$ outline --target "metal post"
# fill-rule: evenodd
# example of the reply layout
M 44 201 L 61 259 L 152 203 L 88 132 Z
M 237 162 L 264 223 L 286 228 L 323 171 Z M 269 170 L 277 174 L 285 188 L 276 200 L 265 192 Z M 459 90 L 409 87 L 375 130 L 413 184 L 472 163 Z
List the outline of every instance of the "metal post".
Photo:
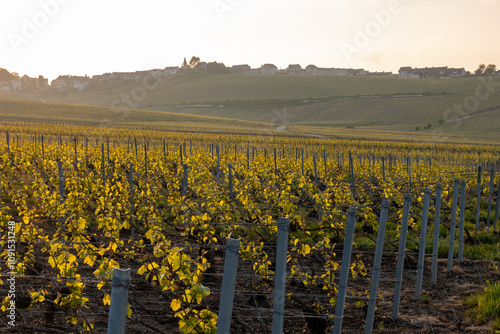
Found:
M 277 155 L 276 148 L 274 148 L 274 170 L 276 176 L 277 173 Z
M 496 230 L 496 225 L 499 219 L 500 209 L 500 178 L 499 180 L 498 189 L 497 193 L 496 204 L 495 215 L 493 223 L 493 230 Z
M 383 181 L 387 180 L 386 179 L 385 174 L 385 157 L 382 157 L 382 169 Z
M 392 314 L 392 319 L 397 319 L 399 310 L 400 296 L 402 281 L 405 252 L 408 226 L 410 206 L 411 206 L 412 199 L 411 195 L 407 194 L 404 197 L 404 205 L 403 210 L 402 223 L 400 231 L 400 238 L 398 254 L 397 269 L 396 275 L 394 296 Z
M 339 283 L 339 287 L 337 296 L 335 316 L 334 324 L 333 329 L 333 334 L 340 334 L 341 332 L 343 319 L 345 299 L 349 273 L 352 248 L 354 231 L 356 221 L 357 207 L 350 207 L 349 211 L 346 231 L 346 235 L 344 240 L 344 244 Z
M 457 205 L 458 199 L 459 183 L 459 179 L 455 179 L 454 184 L 454 189 L 453 193 L 451 218 L 450 233 L 450 235 L 448 257 L 447 271 L 450 272 L 452 271 L 453 258 L 454 246 L 455 237 L 456 223 Z
M 275 284 L 274 296 L 273 315 L 272 334 L 283 334 L 284 314 L 285 293 L 286 281 L 287 248 L 288 244 L 289 218 L 278 218 L 278 228 L 276 261 Z
M 112 286 L 110 308 L 108 322 L 108 327 L 107 334 L 124 334 L 125 330 L 126 316 L 128 304 L 128 295 L 130 279 L 130 269 L 123 270 L 115 268 L 113 271 Z
M 104 143 L 100 143 L 102 144 L 101 146 L 102 152 L 101 156 L 102 162 L 101 160 L 102 174 L 102 178 L 103 186 L 105 187 L 106 182 L 105 169 L 104 152 Z
M 421 295 L 423 275 L 425 256 L 425 251 L 427 232 L 428 218 L 430 199 L 431 192 L 429 188 L 425 188 L 424 193 L 424 197 L 423 206 L 421 227 L 419 249 L 417 272 L 415 299 L 419 300 L 421 299 Z
M 217 334 L 229 334 L 230 332 L 232 313 L 237 272 L 238 260 L 240 244 L 240 239 L 233 239 L 229 238 L 227 241 L 226 253 L 225 257 L 224 270 L 220 300 L 217 328 Z
M 435 210 L 434 230 L 433 247 L 432 261 L 431 280 L 432 285 L 436 285 L 437 279 L 437 264 L 438 256 L 439 238 L 440 216 L 441 205 L 442 185 L 437 183 L 436 189 Z
M 218 143 L 216 146 L 217 162 L 217 185 L 219 185 L 220 181 L 220 155 L 219 153 L 220 151 Z
M 230 164 L 228 164 L 228 169 L 229 173 L 228 178 L 229 176 L 229 195 L 230 199 L 233 199 L 234 195 L 233 192 L 233 176 L 232 165 Z
M 463 261 L 464 236 L 464 222 L 465 216 L 464 218 L 465 212 L 465 192 L 466 184 L 465 180 L 461 180 L 460 197 L 460 211 L 459 232 L 459 240 L 458 259 L 458 263 L 462 263 Z
M 491 168 L 490 177 L 489 192 L 488 201 L 487 220 L 487 229 L 489 229 L 490 225 L 491 212 L 492 200 L 494 184 L 495 171 L 493 167 Z
M 316 159 L 316 155 L 314 155 L 313 158 L 314 171 L 315 175 L 315 180 L 317 188 L 319 188 L 319 183 L 317 169 Z
M 187 196 L 188 178 L 188 168 L 187 164 L 184 164 L 183 167 L 183 175 L 182 192 L 182 196 L 185 198 Z
M 367 314 L 365 328 L 365 334 L 372 334 L 375 310 L 377 295 L 379 279 L 381 267 L 381 263 L 383 252 L 383 248 L 385 237 L 387 219 L 388 215 L 389 206 L 389 202 L 386 198 L 382 202 L 381 215 L 380 213 L 379 225 L 377 235 L 377 241 L 376 245 L 371 284 Z
M 476 231 L 479 231 L 480 213 L 480 207 L 481 187 L 481 166 L 478 166 L 477 188 L 477 196 L 476 215 Z
M 134 164 L 132 163 L 130 163 L 130 173 L 129 180 L 130 190 L 130 194 L 129 192 L 130 197 L 131 211 L 133 215 L 135 211 L 134 202 L 134 185 L 133 180 L 134 168 Z

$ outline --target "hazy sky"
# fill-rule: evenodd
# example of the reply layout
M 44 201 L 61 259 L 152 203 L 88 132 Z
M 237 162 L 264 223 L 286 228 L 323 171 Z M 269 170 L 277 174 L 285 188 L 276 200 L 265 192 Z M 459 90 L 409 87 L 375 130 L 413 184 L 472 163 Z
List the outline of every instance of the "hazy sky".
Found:
M 0 67 L 23 74 L 34 76 L 41 74 L 51 79 L 63 74 L 92 75 L 115 71 L 131 71 L 180 65 L 184 57 L 198 56 L 204 61 L 218 61 L 230 65 L 247 63 L 254 68 L 268 62 L 284 68 L 291 64 L 362 68 L 372 71 L 396 71 L 402 66 L 437 66 L 464 67 L 472 72 L 481 63 L 500 65 L 500 0 L 494 0 L 202 0 L 37 0 L 0 0 Z

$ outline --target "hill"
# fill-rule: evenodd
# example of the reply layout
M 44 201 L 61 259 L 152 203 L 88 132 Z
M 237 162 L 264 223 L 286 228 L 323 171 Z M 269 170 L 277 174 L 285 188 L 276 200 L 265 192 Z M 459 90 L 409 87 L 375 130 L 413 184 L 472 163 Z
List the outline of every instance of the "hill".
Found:
M 395 77 L 331 76 L 301 76 L 275 75 L 271 76 L 189 74 L 164 77 L 158 80 L 151 78 L 146 82 L 137 81 L 123 85 L 100 84 L 89 87 L 81 92 L 71 92 L 25 97 L 32 100 L 36 98 L 48 101 L 103 106 L 129 107 L 182 115 L 199 115 L 265 123 L 294 132 L 321 134 L 326 136 L 345 135 L 393 139 L 399 136 L 408 139 L 435 141 L 459 141 L 463 139 L 500 142 L 500 77 L 474 77 L 444 80 L 438 79 L 402 79 Z
M 5 121 L 16 121 L 75 124 L 105 127 L 142 128 L 155 130 L 174 131 L 196 132 L 200 131 L 218 133 L 243 133 L 280 134 L 275 128 L 270 128 L 268 124 L 263 123 L 211 117 L 169 113 L 168 112 L 118 109 L 106 107 L 89 106 L 69 104 L 27 101 L 8 99 L 0 99 L 0 120 Z

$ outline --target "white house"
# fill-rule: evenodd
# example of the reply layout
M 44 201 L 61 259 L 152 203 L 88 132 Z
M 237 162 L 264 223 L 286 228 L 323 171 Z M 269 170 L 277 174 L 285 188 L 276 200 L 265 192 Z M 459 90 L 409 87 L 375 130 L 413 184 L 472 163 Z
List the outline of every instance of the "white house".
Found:
M 274 64 L 265 64 L 261 66 L 260 70 L 260 74 L 265 75 L 272 75 L 276 74 L 276 73 L 278 69 Z
M 467 74 L 464 68 L 449 68 L 446 66 L 442 67 L 433 67 L 417 68 L 413 69 L 410 67 L 404 67 L 400 68 L 399 73 L 399 78 L 443 78 L 441 79 L 454 78 L 465 77 Z
M 163 69 L 163 74 L 166 75 L 173 75 L 177 74 L 178 70 L 179 72 L 179 67 L 167 67 Z
M 9 92 L 13 89 L 12 88 L 11 82 L 2 81 L 1 83 L 0 81 L 0 91 L 4 91 Z
M 297 64 L 290 64 L 288 67 L 287 71 L 289 75 L 298 75 L 305 74 L 305 70 L 302 69 L 301 65 Z
M 59 76 L 51 82 L 51 87 L 58 89 L 65 88 L 69 86 L 69 75 L 64 75 L 66 76 Z
M 409 78 L 411 73 L 412 69 L 411 67 L 401 67 L 398 72 L 400 78 Z
M 231 68 L 230 73 L 233 74 L 251 74 L 252 72 L 252 71 L 251 67 L 247 64 L 244 64 L 240 65 L 233 65 Z

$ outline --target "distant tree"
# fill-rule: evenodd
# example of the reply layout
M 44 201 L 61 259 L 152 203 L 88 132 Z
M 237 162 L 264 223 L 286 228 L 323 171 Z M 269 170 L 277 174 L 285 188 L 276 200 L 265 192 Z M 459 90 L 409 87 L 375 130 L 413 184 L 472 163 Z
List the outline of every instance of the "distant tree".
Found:
M 483 73 L 484 76 L 489 76 L 494 75 L 497 69 L 496 70 L 496 65 L 492 64 L 489 64 L 486 68 Z
M 419 131 L 420 129 L 420 127 L 418 126 L 416 126 L 416 131 Z
M 476 70 L 474 71 L 474 75 L 478 76 L 483 75 L 484 69 L 485 71 L 486 65 L 484 64 L 480 64 Z
M 189 67 L 193 69 L 198 65 L 201 61 L 199 57 L 193 56 L 189 62 Z
M 216 74 L 228 74 L 230 73 L 230 69 L 223 64 L 225 63 L 209 62 L 206 67 L 208 72 Z

